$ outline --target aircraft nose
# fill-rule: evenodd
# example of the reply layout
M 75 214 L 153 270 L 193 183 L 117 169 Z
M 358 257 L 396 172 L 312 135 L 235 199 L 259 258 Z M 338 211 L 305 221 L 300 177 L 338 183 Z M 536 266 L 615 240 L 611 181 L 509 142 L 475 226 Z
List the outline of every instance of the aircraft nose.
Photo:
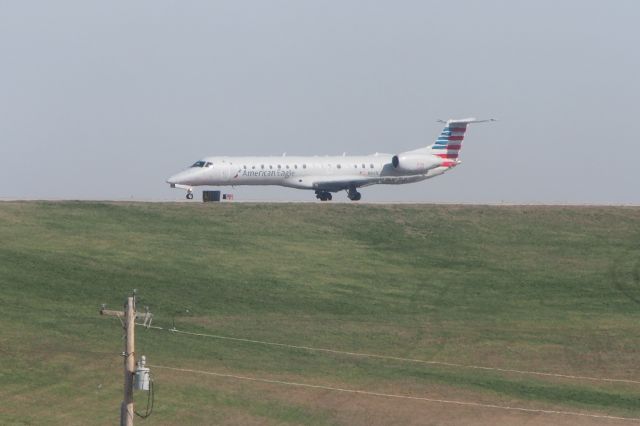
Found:
M 166 181 L 167 183 L 171 185 L 179 184 L 183 183 L 181 181 L 182 173 L 178 173 L 169 177 Z

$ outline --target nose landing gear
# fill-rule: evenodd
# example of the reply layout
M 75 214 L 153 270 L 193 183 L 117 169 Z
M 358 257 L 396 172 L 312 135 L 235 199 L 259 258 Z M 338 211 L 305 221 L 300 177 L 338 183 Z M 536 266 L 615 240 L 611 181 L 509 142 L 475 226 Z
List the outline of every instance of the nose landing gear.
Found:
M 193 199 L 193 194 L 192 190 L 188 190 L 187 194 L 186 195 L 186 199 L 190 200 Z

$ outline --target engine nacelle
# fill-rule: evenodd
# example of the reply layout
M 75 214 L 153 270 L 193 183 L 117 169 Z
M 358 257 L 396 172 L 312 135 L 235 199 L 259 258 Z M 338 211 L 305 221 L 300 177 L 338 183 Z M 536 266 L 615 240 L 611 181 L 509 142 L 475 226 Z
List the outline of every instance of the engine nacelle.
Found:
M 409 173 L 420 174 L 425 173 L 429 170 L 440 166 L 442 162 L 442 158 L 427 154 L 407 154 L 394 155 L 392 158 L 392 164 L 395 169 L 402 172 Z

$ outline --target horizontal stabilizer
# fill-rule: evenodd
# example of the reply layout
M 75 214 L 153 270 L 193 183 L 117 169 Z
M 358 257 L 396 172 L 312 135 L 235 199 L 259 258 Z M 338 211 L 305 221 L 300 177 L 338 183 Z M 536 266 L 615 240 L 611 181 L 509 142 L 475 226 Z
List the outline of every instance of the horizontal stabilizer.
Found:
M 494 118 L 489 119 L 479 120 L 475 118 L 465 118 L 463 119 L 451 119 L 444 121 L 446 120 L 438 120 L 438 122 L 446 124 L 469 124 L 476 123 L 493 122 L 497 120 L 493 119 Z

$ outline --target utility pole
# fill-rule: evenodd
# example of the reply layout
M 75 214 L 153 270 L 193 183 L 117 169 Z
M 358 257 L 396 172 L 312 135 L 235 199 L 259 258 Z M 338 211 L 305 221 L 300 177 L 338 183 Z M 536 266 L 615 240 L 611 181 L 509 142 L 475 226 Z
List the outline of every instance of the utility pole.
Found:
M 133 426 L 134 410 L 133 389 L 134 377 L 136 373 L 135 358 L 135 321 L 137 317 L 144 318 L 144 325 L 149 327 L 152 317 L 148 310 L 144 313 L 137 313 L 135 309 L 135 289 L 133 295 L 127 298 L 127 301 L 124 306 L 124 311 L 107 310 L 104 304 L 99 311 L 101 315 L 118 317 L 122 320 L 124 317 L 123 327 L 125 335 L 125 343 L 123 355 L 124 359 L 124 395 L 121 407 L 120 426 Z
M 133 380 L 135 372 L 135 296 L 129 296 L 125 307 L 126 315 L 125 325 L 126 331 L 124 362 L 124 397 L 122 405 L 121 422 L 121 426 L 133 426 L 134 409 L 133 392 Z

